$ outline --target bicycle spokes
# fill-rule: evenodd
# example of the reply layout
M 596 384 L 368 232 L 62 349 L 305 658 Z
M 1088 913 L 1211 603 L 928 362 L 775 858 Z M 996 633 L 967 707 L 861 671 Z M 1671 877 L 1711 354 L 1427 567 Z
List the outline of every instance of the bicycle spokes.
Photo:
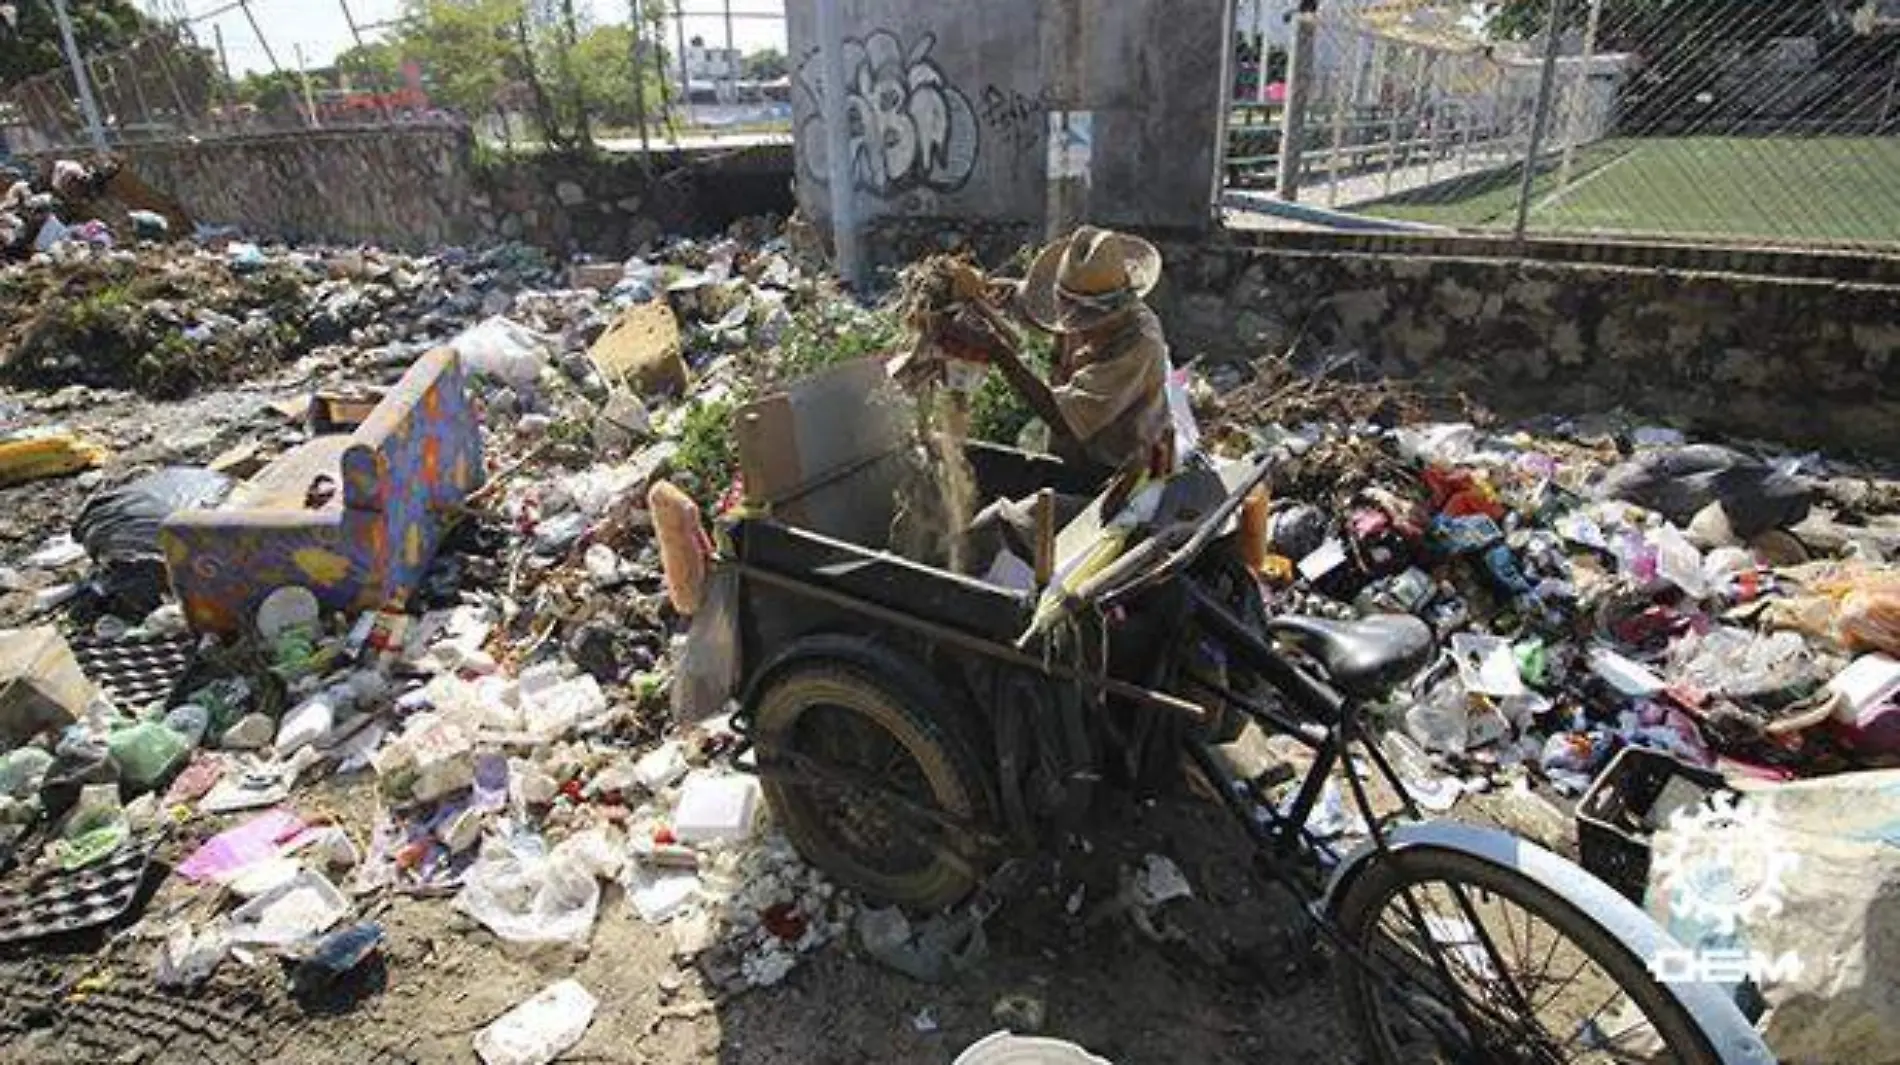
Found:
M 1613 978 L 1571 939 L 1524 905 L 1472 887 L 1440 881 L 1406 886 L 1389 901 L 1378 922 L 1379 942 L 1372 945 L 1394 1009 L 1393 1030 L 1384 1034 L 1397 1048 L 1432 1044 L 1424 1060 L 1565 1064 L 1576 1062 L 1658 1062 L 1664 1060 L 1654 1030 Z

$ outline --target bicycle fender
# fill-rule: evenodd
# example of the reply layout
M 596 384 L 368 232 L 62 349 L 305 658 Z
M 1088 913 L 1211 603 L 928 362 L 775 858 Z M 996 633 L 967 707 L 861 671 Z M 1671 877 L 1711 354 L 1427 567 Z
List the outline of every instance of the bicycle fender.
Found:
M 1648 961 L 1666 950 L 1682 948 L 1639 907 L 1579 866 L 1550 851 L 1500 829 L 1447 821 L 1435 821 L 1400 826 L 1387 833 L 1386 848 L 1394 852 L 1433 848 L 1469 855 L 1514 871 L 1569 902 L 1591 918 L 1637 958 Z M 1729 1065 L 1773 1065 L 1776 1058 L 1733 1000 L 1717 984 L 1671 981 L 1660 985 L 1689 1012 L 1721 1060 Z M 1356 877 L 1379 858 L 1379 850 L 1369 842 L 1352 851 L 1333 872 L 1321 903 L 1331 916 Z

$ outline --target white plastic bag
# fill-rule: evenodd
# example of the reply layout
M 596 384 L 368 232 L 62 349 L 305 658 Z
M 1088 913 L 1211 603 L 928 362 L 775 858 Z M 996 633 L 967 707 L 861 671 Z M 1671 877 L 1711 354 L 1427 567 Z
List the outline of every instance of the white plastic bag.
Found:
M 1703 979 L 1720 984 L 1751 971 L 1765 1011 L 1755 1024 L 1779 1060 L 1794 1065 L 1900 1061 L 1900 979 L 1892 962 L 1893 929 L 1900 924 L 1900 770 L 1851 773 L 1769 787 L 1744 787 L 1744 797 L 1730 811 L 1719 807 L 1685 809 L 1654 837 L 1646 908 L 1684 949 L 1651 962 L 1661 969 L 1688 974 L 1723 971 Z
M 248 902 L 232 913 L 232 942 L 271 946 L 285 946 L 313 939 L 328 930 L 350 913 L 350 905 L 346 897 L 321 874 L 306 869 L 290 880 Z
M 57 244 L 69 238 L 72 229 L 55 216 L 47 215 L 35 239 L 34 246 L 36 251 L 47 251 Z
M 474 1048 L 484 1065 L 547 1065 L 578 1041 L 591 1023 L 598 1001 L 575 980 L 569 979 L 554 984 L 509 1010 L 475 1037 Z
M 1186 370 L 1173 370 L 1166 376 L 1165 393 L 1175 438 L 1175 453 L 1178 460 L 1199 448 L 1200 434 L 1192 410 L 1191 398 L 1188 389 L 1188 375 Z
M 518 387 L 533 384 L 550 358 L 551 346 L 545 337 L 505 317 L 493 316 L 469 328 L 451 340 L 450 345 L 459 355 L 466 371 L 496 378 Z
M 200 984 L 213 973 L 229 952 L 231 945 L 229 922 L 220 917 L 202 930 L 195 930 L 188 924 L 180 924 L 171 931 L 160 946 L 155 963 L 154 981 L 161 989 L 190 989 Z
M 583 674 L 530 692 L 524 684 L 520 699 L 526 728 L 529 733 L 544 740 L 557 739 L 577 727 L 588 724 L 605 712 L 608 706 L 607 699 L 594 676 Z
M 402 734 L 370 758 L 384 793 L 400 802 L 425 802 L 470 786 L 474 776 L 474 754 L 472 741 L 464 729 L 434 713 L 419 713 L 409 719 Z
M 538 851 L 540 840 L 531 838 L 484 849 L 484 853 L 468 870 L 455 905 L 503 939 L 519 943 L 568 943 L 581 946 L 589 938 L 599 908 L 600 890 L 597 877 L 615 875 L 619 869 L 619 851 L 598 830 L 578 834 L 544 854 Z

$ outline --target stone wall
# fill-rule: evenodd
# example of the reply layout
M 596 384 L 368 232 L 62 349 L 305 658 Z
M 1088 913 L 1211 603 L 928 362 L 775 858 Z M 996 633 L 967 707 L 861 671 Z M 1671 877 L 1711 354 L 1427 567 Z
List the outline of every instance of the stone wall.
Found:
M 144 145 L 129 150 L 129 166 L 152 188 L 174 196 L 199 223 L 236 225 L 248 232 L 287 239 L 423 245 L 464 242 L 472 236 L 467 204 L 476 191 L 467 135 L 458 130 L 418 128 L 396 132 L 319 132 Z
M 448 127 L 371 131 L 326 131 L 137 147 L 130 151 L 130 165 L 147 184 L 176 198 L 201 223 L 236 225 L 248 233 L 281 239 L 371 243 L 417 248 L 517 239 L 563 252 L 580 251 L 613 256 L 628 254 L 662 234 L 716 231 L 743 215 L 791 212 L 789 145 L 728 151 L 656 152 L 649 164 L 636 155 L 565 157 L 542 154 L 482 158 L 466 132 Z
M 1199 231 L 1210 225 L 1228 36 L 1226 0 L 1124 0 L 1115 4 L 1082 3 L 1084 34 L 1073 43 L 1078 93 L 1059 99 L 1045 61 L 1045 3 L 1034 0 L 838 0 L 846 39 L 844 61 L 853 122 L 851 170 L 858 214 L 864 219 L 917 218 L 995 222 L 1034 221 L 1043 217 L 1050 112 L 1082 113 L 1089 121 L 1087 217 L 1102 224 Z M 800 209 L 809 217 L 829 224 L 828 147 L 822 111 L 822 68 L 814 0 L 788 0 L 787 17 L 792 57 Z
M 1328 241 L 1306 233 L 1282 247 L 1269 242 L 1168 245 L 1166 284 L 1156 294 L 1178 362 L 1202 354 L 1215 361 L 1283 352 L 1304 332 L 1302 349 L 1317 356 L 1357 351 L 1359 371 L 1400 378 L 1418 377 L 1461 390 L 1502 414 L 1581 413 L 1618 407 L 1729 432 L 1900 458 L 1900 263 L 1874 256 L 1840 274 L 1875 280 L 1754 275 L 1713 270 L 1536 259 L 1354 250 L 1354 237 Z

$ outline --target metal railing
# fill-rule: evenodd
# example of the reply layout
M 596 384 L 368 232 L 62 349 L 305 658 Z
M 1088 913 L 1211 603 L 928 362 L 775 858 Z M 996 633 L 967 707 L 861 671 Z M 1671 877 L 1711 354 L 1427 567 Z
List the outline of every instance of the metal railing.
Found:
M 1268 93 L 1287 102 L 1262 104 L 1251 82 L 1230 104 L 1225 162 L 1229 186 L 1406 223 L 1516 233 L 1738 240 L 1769 244 L 1892 247 L 1900 242 L 1900 25 L 1854 17 L 1858 5 L 1819 2 L 1779 5 L 1721 0 L 1698 4 L 1655 4 L 1624 0 L 1504 0 L 1488 21 L 1468 16 L 1471 5 L 1323 0 L 1314 14 L 1293 16 L 1266 48 L 1292 51 L 1306 32 L 1312 61 L 1293 70 Z M 1297 142 L 1282 145 L 1288 106 L 1301 109 Z

